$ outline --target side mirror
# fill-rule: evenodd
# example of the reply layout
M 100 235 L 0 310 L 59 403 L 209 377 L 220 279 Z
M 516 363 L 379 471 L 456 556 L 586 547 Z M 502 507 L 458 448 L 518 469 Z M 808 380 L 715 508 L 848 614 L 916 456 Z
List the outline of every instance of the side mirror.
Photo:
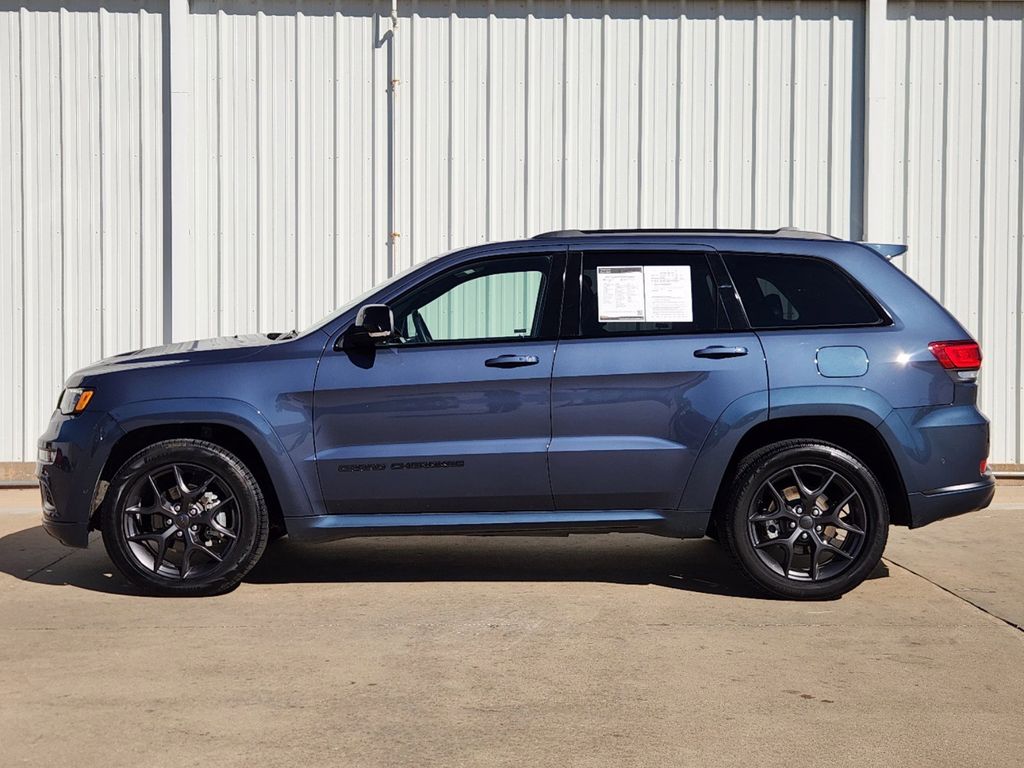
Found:
M 390 339 L 394 336 L 394 321 L 392 311 L 386 304 L 369 304 L 361 306 L 356 316 L 355 322 L 351 329 L 353 333 L 363 336 L 372 341 L 382 341 Z

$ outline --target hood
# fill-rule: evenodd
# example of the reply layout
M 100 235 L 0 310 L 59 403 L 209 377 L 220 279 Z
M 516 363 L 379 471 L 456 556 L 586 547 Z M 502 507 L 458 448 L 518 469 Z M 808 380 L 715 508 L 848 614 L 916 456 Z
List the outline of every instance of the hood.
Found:
M 67 386 L 75 386 L 86 377 L 125 370 L 195 363 L 211 363 L 231 361 L 252 355 L 273 343 L 278 334 L 251 334 L 247 335 L 229 336 L 175 343 L 123 353 L 105 358 L 78 371 L 69 378 Z

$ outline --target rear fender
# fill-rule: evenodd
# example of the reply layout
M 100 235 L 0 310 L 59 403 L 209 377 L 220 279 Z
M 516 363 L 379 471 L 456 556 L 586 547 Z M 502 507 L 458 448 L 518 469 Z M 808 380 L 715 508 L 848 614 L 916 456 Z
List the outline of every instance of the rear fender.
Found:
M 706 513 L 712 509 L 717 493 L 735 450 L 741 439 L 752 427 L 768 418 L 769 410 L 768 391 L 761 390 L 741 397 L 731 403 L 722 414 L 705 440 L 691 471 L 678 508 L 684 513 Z
M 791 417 L 833 417 L 840 416 L 856 418 L 877 429 L 890 447 L 894 445 L 893 436 L 883 423 L 893 409 L 889 403 L 877 393 L 860 387 L 838 386 L 811 386 L 771 390 L 770 397 L 767 392 L 753 393 L 733 402 L 715 425 L 702 448 L 684 491 L 680 508 L 684 512 L 711 511 L 740 442 L 753 427 L 770 419 L 781 419 Z

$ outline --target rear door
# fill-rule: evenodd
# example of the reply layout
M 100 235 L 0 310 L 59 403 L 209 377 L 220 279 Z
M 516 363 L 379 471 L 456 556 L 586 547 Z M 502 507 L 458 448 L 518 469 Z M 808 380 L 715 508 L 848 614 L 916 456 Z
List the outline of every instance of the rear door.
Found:
M 740 396 L 767 389 L 766 363 L 757 336 L 748 330 L 733 330 L 721 294 L 727 279 L 717 254 L 710 247 L 696 246 L 685 250 L 595 249 L 571 256 L 566 286 L 580 286 L 574 302 L 567 287 L 563 327 L 552 377 L 552 437 L 548 463 L 556 509 L 675 509 L 700 448 L 726 407 Z

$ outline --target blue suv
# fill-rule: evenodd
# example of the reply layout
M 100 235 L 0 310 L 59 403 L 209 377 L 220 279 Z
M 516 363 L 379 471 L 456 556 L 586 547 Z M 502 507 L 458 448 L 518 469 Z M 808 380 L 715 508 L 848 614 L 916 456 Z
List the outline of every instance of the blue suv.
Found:
M 731 552 L 743 572 L 768 593 L 787 598 L 832 598 L 858 585 L 880 561 L 890 524 L 915 527 L 989 505 L 995 488 L 987 463 L 989 424 L 976 407 L 980 347 L 951 315 L 888 260 L 904 248 L 850 242 L 787 228 L 775 231 L 562 231 L 454 251 L 402 273 L 303 332 L 224 338 L 170 345 L 111 357 L 70 376 L 38 450 L 44 529 L 68 546 L 86 547 L 90 530 L 99 529 L 112 562 L 142 590 L 163 594 L 206 596 L 237 586 L 275 535 L 310 541 L 369 535 L 641 532 L 682 538 L 712 536 Z

